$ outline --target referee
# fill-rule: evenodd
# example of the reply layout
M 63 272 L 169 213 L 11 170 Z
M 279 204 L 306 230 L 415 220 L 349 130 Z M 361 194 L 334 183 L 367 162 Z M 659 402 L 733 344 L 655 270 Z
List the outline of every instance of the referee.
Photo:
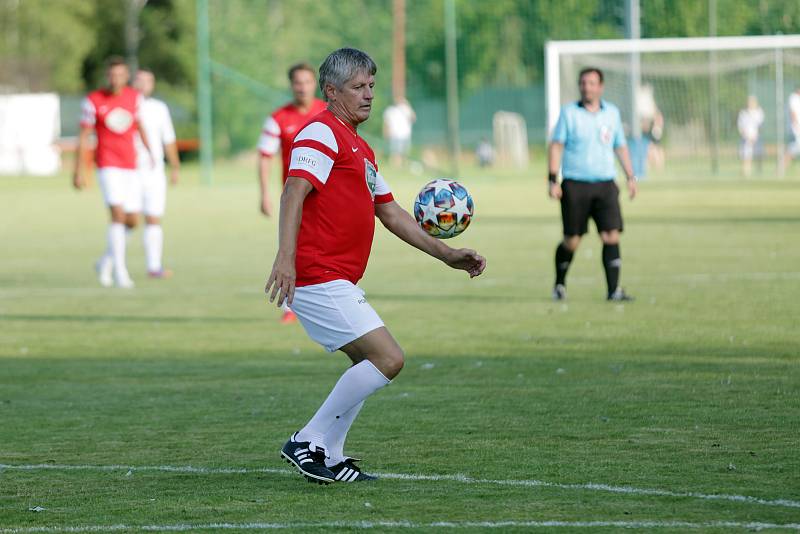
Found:
M 596 68 L 584 68 L 579 75 L 580 100 L 563 107 L 553 133 L 548 153 L 549 197 L 560 200 L 564 235 L 555 253 L 556 278 L 553 294 L 553 300 L 566 300 L 566 274 L 582 236 L 587 232 L 589 217 L 594 220 L 603 243 L 602 259 L 607 281 L 607 300 L 612 301 L 628 301 L 633 300 L 619 285 L 621 262 L 619 242 L 623 224 L 618 198 L 619 190 L 614 180 L 616 173 L 614 153 L 619 160 L 627 177 L 628 194 L 632 200 L 637 194 L 637 180 L 633 172 L 618 108 L 601 99 L 603 91 L 603 72 Z M 560 185 L 557 179 L 561 167 L 563 180 Z

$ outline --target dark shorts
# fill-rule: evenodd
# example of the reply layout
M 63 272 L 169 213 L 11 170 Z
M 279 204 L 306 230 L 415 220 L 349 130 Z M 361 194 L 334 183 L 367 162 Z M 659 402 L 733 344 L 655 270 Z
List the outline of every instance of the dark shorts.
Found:
M 568 236 L 585 234 L 588 230 L 588 222 L 590 217 L 594 220 L 599 232 L 615 230 L 623 231 L 623 222 L 618 198 L 619 190 L 614 180 L 598 182 L 586 182 L 568 179 L 564 179 L 562 183 L 562 191 L 561 206 L 563 226 L 563 233 Z

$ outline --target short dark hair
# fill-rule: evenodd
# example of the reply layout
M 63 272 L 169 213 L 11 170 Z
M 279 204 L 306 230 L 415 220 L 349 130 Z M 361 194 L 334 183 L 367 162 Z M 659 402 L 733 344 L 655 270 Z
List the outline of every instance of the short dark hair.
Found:
M 302 62 L 293 65 L 289 68 L 288 73 L 287 72 L 289 81 L 293 81 L 293 77 L 296 72 L 301 71 L 307 71 L 311 72 L 316 78 L 316 71 L 313 66 L 306 62 Z
M 599 68 L 593 67 L 586 67 L 580 71 L 578 81 L 580 82 L 584 75 L 591 73 L 595 73 L 598 75 L 601 85 L 604 81 L 604 77 L 603 73 Z
M 127 67 L 127 63 L 123 57 L 118 55 L 112 55 L 105 60 L 105 64 L 106 70 L 110 69 L 116 66 L 122 65 Z

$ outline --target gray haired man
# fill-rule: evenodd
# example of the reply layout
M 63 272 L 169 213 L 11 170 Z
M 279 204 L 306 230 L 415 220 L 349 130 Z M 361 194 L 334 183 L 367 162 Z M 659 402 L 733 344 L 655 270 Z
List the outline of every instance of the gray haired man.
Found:
M 344 442 L 348 431 L 368 396 L 390 383 L 403 367 L 404 353 L 356 284 L 365 272 L 373 238 L 375 216 L 391 232 L 407 243 L 440 260 L 452 268 L 467 271 L 471 278 L 480 275 L 485 267 L 485 259 L 473 250 L 452 248 L 426 234 L 410 215 L 395 202 L 388 184 L 378 171 L 373 150 L 357 132 L 358 125 L 370 117 L 377 66 L 365 52 L 350 48 L 342 48 L 330 54 L 319 68 L 319 84 L 328 107 L 303 128 L 294 139 L 287 180 L 281 197 L 279 225 L 279 249 L 265 289 L 272 301 L 289 303 L 310 337 L 330 352 L 342 350 L 353 363 L 342 375 L 327 398 L 309 422 L 286 442 L 280 454 L 310 481 L 323 484 L 335 481 L 350 482 L 375 479 L 359 470 L 354 458 L 344 456 Z

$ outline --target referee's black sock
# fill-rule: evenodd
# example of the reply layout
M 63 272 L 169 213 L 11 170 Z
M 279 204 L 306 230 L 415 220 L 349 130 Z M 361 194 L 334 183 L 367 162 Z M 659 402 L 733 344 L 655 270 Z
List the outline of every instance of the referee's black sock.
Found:
M 619 245 L 617 244 L 611 245 L 603 244 L 602 257 L 607 281 L 608 291 L 608 295 L 610 295 L 617 289 L 619 281 L 621 266 L 621 261 Z
M 555 285 L 565 285 L 565 281 L 566 275 L 573 257 L 574 253 L 566 248 L 562 241 L 559 245 L 556 251 L 555 257 L 556 277 Z

